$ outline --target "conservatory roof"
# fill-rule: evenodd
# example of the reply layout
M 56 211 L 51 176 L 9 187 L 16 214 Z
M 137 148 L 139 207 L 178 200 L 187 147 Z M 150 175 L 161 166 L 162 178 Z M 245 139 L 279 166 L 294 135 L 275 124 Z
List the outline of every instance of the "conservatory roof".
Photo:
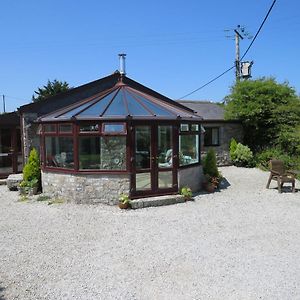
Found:
M 42 116 L 37 120 L 40 122 L 53 122 L 79 120 L 109 120 L 139 119 L 142 120 L 147 119 L 154 120 L 158 119 L 163 120 L 173 120 L 177 119 L 188 120 L 201 120 L 202 118 L 190 109 L 171 100 L 167 101 L 165 99 L 161 99 L 132 87 L 121 80 L 113 87 L 105 91 L 79 101 L 61 109 L 55 111 L 49 114 Z

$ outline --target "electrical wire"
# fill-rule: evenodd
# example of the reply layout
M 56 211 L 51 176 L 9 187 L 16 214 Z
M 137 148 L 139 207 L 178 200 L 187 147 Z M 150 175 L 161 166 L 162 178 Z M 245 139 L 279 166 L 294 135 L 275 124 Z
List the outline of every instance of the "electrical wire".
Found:
M 244 54 L 242 55 L 241 60 L 244 58 L 252 46 L 257 37 L 261 30 L 268 17 L 272 10 L 277 0 L 274 0 L 265 17 L 259 28 L 256 33 L 254 37 Z M 206 83 L 198 88 L 187 94 L 179 98 L 178 100 L 180 100 L 189 96 L 202 89 L 208 85 L 215 81 L 221 77 L 234 68 L 235 68 L 235 65 L 233 65 L 233 66 L 222 73 Z

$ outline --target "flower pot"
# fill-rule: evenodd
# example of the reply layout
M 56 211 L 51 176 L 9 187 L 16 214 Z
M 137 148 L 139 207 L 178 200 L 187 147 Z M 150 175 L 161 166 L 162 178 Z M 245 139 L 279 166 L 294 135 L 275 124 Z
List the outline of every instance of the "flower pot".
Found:
M 129 207 L 129 203 L 128 202 L 124 203 L 123 202 L 119 202 L 119 208 L 122 209 L 128 209 Z
M 208 182 L 204 182 L 202 185 L 204 190 L 208 192 L 209 193 L 213 193 L 215 191 L 215 187 L 212 183 Z

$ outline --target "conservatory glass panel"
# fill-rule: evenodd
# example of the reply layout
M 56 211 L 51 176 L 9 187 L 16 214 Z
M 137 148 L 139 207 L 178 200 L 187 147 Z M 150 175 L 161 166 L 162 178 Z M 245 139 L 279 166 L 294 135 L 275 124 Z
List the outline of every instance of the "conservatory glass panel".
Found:
M 172 188 L 173 184 L 173 172 L 171 171 L 165 171 L 163 172 L 159 172 L 158 179 L 158 187 L 161 188 Z
M 79 168 L 82 169 L 100 169 L 101 164 L 100 151 L 100 137 L 86 136 L 85 137 L 81 136 L 80 138 L 79 136 Z
M 68 112 L 65 113 L 58 118 L 71 118 L 71 117 L 76 115 L 79 112 L 87 107 L 92 103 L 90 102 L 83 104 L 78 107 L 77 107 L 73 109 Z
M 51 133 L 56 132 L 56 125 L 54 124 L 48 124 L 44 125 L 44 132 L 47 133 Z
M 102 115 L 104 111 L 116 93 L 116 91 L 114 91 L 112 92 L 97 102 L 90 107 L 85 110 L 81 113 L 80 112 L 79 116 L 98 116 Z
M 115 97 L 113 101 L 109 106 L 107 110 L 104 114 L 104 116 L 118 115 L 122 115 L 123 116 L 128 115 L 128 113 L 125 107 L 124 102 L 124 97 L 122 92 L 120 90 L 117 95 Z
M 173 116 L 172 112 L 171 114 L 167 109 L 165 109 L 159 105 L 152 102 L 144 97 L 143 97 L 139 95 L 135 94 L 135 98 L 136 97 L 151 111 L 156 115 L 159 116 Z
M 68 133 L 72 133 L 72 125 L 70 124 L 60 124 L 59 127 L 59 132 Z
M 136 190 L 147 190 L 151 189 L 151 173 L 137 173 L 136 176 Z
M 46 165 L 52 167 L 58 167 L 62 168 L 73 169 L 74 167 L 74 159 L 73 152 L 74 154 L 73 142 L 73 138 L 71 137 L 45 137 L 46 162 Z
M 126 98 L 128 105 L 129 114 L 132 115 L 149 116 L 151 115 L 150 112 L 145 109 L 130 93 L 126 92 Z
M 103 126 L 103 133 L 124 133 L 126 132 L 125 125 L 123 122 L 122 124 L 116 123 L 104 123 Z
M 126 136 L 103 136 L 101 137 L 100 148 L 100 153 L 101 159 L 100 168 L 104 170 L 125 170 L 126 168 Z
M 151 143 L 151 127 L 149 126 L 136 126 L 135 135 L 135 159 L 136 169 L 146 169 L 150 168 Z
M 159 168 L 168 168 L 172 167 L 173 163 L 173 155 L 172 134 L 172 126 L 168 125 L 166 126 L 158 126 L 158 164 Z
M 85 132 L 98 132 L 99 130 L 99 125 L 96 123 L 92 124 L 84 124 L 80 125 L 79 129 L 80 133 Z
M 200 162 L 199 161 L 199 136 L 195 134 L 196 135 L 180 135 L 179 140 L 179 156 L 180 166 L 192 164 Z

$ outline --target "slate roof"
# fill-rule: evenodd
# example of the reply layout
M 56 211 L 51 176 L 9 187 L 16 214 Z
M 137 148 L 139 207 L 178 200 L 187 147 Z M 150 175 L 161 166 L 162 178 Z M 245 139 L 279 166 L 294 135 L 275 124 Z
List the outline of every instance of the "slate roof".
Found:
M 205 120 L 213 121 L 212 120 L 224 121 L 224 108 L 219 104 L 207 101 L 179 100 L 177 102 L 188 107 L 189 108 L 195 111 L 199 116 L 203 117 L 204 121 Z
M 36 113 L 40 116 L 42 116 L 76 103 L 104 92 L 112 88 L 119 82 L 121 75 L 117 70 L 116 72 L 108 76 L 102 78 L 77 87 L 35 103 L 31 103 L 20 107 L 19 110 L 20 113 Z M 123 76 L 123 83 L 129 86 L 134 89 L 147 94 L 164 102 L 169 103 L 178 107 L 189 111 L 193 113 L 193 111 L 188 108 L 153 90 L 133 80 L 126 76 Z

